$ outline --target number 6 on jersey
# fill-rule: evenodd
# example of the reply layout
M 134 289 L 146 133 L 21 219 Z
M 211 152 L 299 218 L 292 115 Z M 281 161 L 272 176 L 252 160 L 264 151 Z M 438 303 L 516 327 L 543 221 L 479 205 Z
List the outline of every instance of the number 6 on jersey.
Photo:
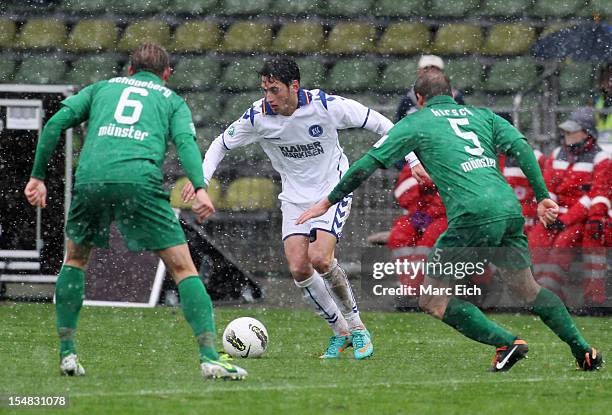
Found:
M 138 121 L 142 113 L 143 105 L 140 101 L 133 99 L 129 99 L 129 95 L 133 93 L 142 96 L 146 96 L 150 93 L 146 89 L 137 87 L 129 87 L 124 89 L 121 95 L 117 106 L 114 115 L 115 120 L 119 123 L 123 124 L 132 125 Z M 133 108 L 132 115 L 127 115 L 123 114 L 127 108 Z

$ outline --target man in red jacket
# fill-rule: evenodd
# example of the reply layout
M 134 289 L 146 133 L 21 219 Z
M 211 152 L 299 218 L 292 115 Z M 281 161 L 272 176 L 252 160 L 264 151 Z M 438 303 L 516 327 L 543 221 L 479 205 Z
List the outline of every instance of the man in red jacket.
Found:
M 402 170 L 395 185 L 394 194 L 395 199 L 404 210 L 404 214 L 395 219 L 387 243 L 388 248 L 390 249 L 393 260 L 404 259 L 413 262 L 426 261 L 427 256 L 436 240 L 447 227 L 446 214 L 445 208 L 436 188 L 431 179 L 425 179 L 421 185 L 412 175 L 411 170 L 407 164 Z M 423 277 L 422 272 L 416 275 L 406 274 L 397 275 L 401 285 L 418 287 L 422 283 Z
M 609 225 L 610 191 L 612 176 L 612 162 L 609 154 L 601 149 L 596 142 L 597 135 L 592 108 L 581 108 L 571 113 L 568 119 L 559 125 L 564 138 L 562 146 L 556 148 L 546 162 L 543 175 L 551 196 L 560 205 L 560 214 L 556 222 L 546 228 L 540 223 L 534 226 L 529 235 L 529 244 L 532 251 L 535 278 L 542 285 L 562 296 L 567 274 L 575 256 L 576 248 L 585 247 L 584 259 L 586 271 L 584 281 L 585 300 L 590 303 L 605 303 L 605 273 L 606 267 L 605 246 L 610 244 L 610 239 L 606 238 L 605 225 Z

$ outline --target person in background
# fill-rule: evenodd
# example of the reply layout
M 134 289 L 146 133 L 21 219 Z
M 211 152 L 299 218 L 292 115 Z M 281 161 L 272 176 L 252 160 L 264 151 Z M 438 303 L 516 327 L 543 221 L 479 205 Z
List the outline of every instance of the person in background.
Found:
M 610 243 L 610 238 L 606 238 L 606 227 L 610 228 L 610 191 L 612 184 L 612 161 L 609 153 L 601 149 L 597 142 L 597 133 L 592 108 L 585 107 L 572 112 L 568 118 L 558 126 L 564 139 L 562 145 L 556 148 L 546 161 L 543 175 L 551 198 L 559 204 L 560 214 L 555 222 L 546 227 L 542 224 L 535 225 L 528 235 L 534 267 L 534 275 L 538 283 L 562 297 L 570 268 L 575 257 L 576 248 L 583 247 L 592 254 L 584 255 L 584 264 L 587 270 L 584 280 L 584 294 L 586 302 L 599 304 L 605 302 L 605 277 L 606 261 L 605 252 L 601 255 L 600 250 Z
M 417 110 L 417 99 L 412 86 L 402 97 L 396 111 L 396 116 L 394 122 L 398 122 L 405 116 Z M 433 68 L 444 71 L 444 61 L 439 56 L 433 55 L 423 55 L 420 59 L 417 66 L 417 77 L 427 70 Z M 453 96 L 456 102 L 461 105 L 465 104 L 463 93 L 454 88 L 452 90 Z

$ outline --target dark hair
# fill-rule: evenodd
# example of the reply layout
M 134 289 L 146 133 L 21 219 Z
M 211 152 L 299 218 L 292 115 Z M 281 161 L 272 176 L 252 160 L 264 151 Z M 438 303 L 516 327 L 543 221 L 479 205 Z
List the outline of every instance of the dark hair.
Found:
M 277 80 L 289 86 L 293 80 L 300 81 L 300 71 L 298 65 L 292 58 L 283 56 L 277 56 L 264 60 L 263 68 L 257 73 L 261 76 L 268 78 Z
M 134 72 L 147 71 L 151 72 L 161 77 L 165 69 L 170 66 L 170 62 L 169 55 L 163 47 L 155 43 L 150 42 L 146 42 L 141 44 L 132 51 L 130 58 L 130 64 L 132 67 Z
M 443 71 L 437 68 L 428 68 L 419 75 L 414 85 L 414 92 L 424 97 L 426 101 L 435 96 L 444 95 L 453 96 L 450 81 Z

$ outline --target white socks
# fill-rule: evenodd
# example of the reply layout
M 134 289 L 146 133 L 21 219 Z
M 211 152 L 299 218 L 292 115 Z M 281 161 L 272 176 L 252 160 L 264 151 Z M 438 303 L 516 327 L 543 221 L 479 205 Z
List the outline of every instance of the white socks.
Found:
M 358 307 L 346 274 L 343 269 L 339 266 L 338 261 L 334 258 L 330 271 L 321 275 L 334 300 L 348 324 L 350 330 L 365 328 L 360 318 Z
M 302 290 L 304 298 L 314 307 L 318 314 L 326 320 L 332 329 L 335 335 L 342 335 L 349 332 L 349 327 L 343 313 L 341 313 L 337 305 L 325 284 L 319 273 L 315 270 L 312 276 L 302 282 L 294 281 L 297 286 Z

